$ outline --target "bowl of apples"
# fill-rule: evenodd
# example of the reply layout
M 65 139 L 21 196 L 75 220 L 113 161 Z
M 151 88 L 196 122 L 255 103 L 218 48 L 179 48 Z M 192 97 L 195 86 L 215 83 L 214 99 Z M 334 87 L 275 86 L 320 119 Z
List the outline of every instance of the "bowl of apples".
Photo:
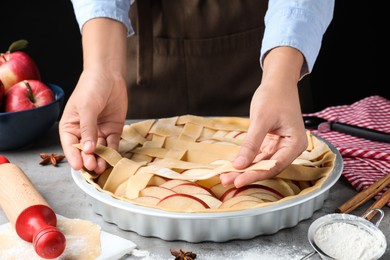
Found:
M 43 137 L 51 128 L 59 118 L 63 104 L 64 98 L 64 92 L 62 88 L 55 84 L 42 81 L 40 73 L 34 60 L 26 53 L 22 51 L 12 51 L 12 44 L 6 53 L 0 53 L 0 151 L 5 150 L 10 150 L 21 149 L 32 144 L 37 140 Z

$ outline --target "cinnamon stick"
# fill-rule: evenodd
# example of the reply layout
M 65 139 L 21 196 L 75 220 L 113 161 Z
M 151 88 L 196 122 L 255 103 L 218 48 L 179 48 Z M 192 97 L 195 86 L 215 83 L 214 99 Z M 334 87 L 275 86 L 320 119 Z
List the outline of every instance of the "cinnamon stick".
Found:
M 388 174 L 383 177 L 375 182 L 367 188 L 363 190 L 354 196 L 336 209 L 335 212 L 340 213 L 348 213 L 350 212 L 359 206 L 363 204 L 372 198 L 390 184 L 390 174 Z
M 362 215 L 363 216 L 369 212 L 371 210 L 375 208 L 379 208 L 379 209 L 386 205 L 389 202 L 390 198 L 390 189 L 387 190 L 387 191 L 382 194 L 381 198 L 374 202 Z M 374 211 L 367 216 L 366 217 L 367 220 L 371 220 L 376 214 L 379 211 Z

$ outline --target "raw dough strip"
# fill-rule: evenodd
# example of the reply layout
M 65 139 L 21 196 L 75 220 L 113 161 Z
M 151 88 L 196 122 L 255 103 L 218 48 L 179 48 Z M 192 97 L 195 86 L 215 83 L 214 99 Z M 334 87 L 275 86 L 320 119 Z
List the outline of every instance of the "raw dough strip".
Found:
M 122 158 L 113 168 L 108 178 L 103 187 L 103 189 L 112 192 L 113 194 L 120 184 L 124 182 L 130 178 L 137 172 L 139 168 L 147 164 L 145 163 L 138 163 L 133 161 L 126 158 Z
M 180 134 L 178 139 L 180 140 L 192 142 L 196 142 L 201 135 L 204 127 L 192 123 L 188 123 L 186 124 L 185 124 L 181 133 Z
M 240 148 L 239 146 L 228 145 L 224 144 L 218 144 L 200 143 L 188 142 L 176 139 L 172 137 L 167 137 L 166 140 L 164 148 L 169 149 L 173 148 L 177 148 L 188 149 L 188 151 L 193 151 L 191 150 L 206 152 L 209 154 L 214 153 L 221 157 L 219 158 L 221 159 L 226 159 L 236 155 L 238 152 Z M 211 160 L 211 162 L 213 161 L 215 160 Z M 204 161 L 204 159 L 201 160 Z
M 105 146 L 102 145 L 97 143 L 96 148 L 94 153 L 105 160 L 109 165 L 114 166 L 115 166 L 116 163 L 122 159 L 122 158 L 121 154 L 112 148 Z M 82 148 L 81 144 L 74 144 L 73 146 L 81 150 L 82 150 Z
M 149 134 L 154 134 L 162 136 L 171 136 L 169 135 L 179 136 L 182 130 L 182 127 L 176 125 L 176 120 L 177 122 L 178 117 L 171 117 L 169 118 L 164 118 L 158 119 L 152 127 L 149 132 Z
M 83 174 L 89 182 L 93 184 L 98 189 L 108 193 L 117 198 L 127 201 L 138 197 L 141 190 L 155 182 L 160 178 L 160 182 L 167 179 L 190 180 L 209 188 L 220 183 L 219 174 L 237 170 L 232 167 L 231 162 L 239 150 L 241 141 L 245 136 L 250 120 L 243 118 L 206 118 L 187 115 L 185 116 L 142 121 L 124 129 L 120 153 L 107 147 L 99 146 L 95 154 L 106 160 L 113 168 L 108 170 L 96 180 L 96 175 L 87 172 Z M 287 197 L 273 203 L 287 200 L 299 194 L 305 194 L 321 186 L 333 168 L 335 156 L 326 144 L 307 132 L 308 142 L 308 148 L 291 165 L 275 178 L 267 180 L 255 182 L 275 189 Z M 276 162 L 271 160 L 263 160 L 242 171 L 255 170 L 267 170 L 274 166 Z M 270 204 L 266 202 L 258 205 L 259 207 Z M 126 147 L 132 147 L 132 149 L 126 151 Z
M 327 175 L 333 168 L 334 167 L 321 167 L 323 168 L 308 167 L 300 165 L 295 165 L 291 164 L 277 176 L 280 178 L 293 180 L 302 181 L 311 181 L 320 179 L 322 177 Z
M 248 124 L 248 119 L 244 118 L 234 117 L 229 118 L 207 117 L 202 117 L 190 115 L 185 115 L 180 117 L 179 117 L 176 123 L 179 125 L 184 125 L 188 123 L 196 124 L 204 127 L 209 128 L 216 130 L 237 131 L 247 131 L 249 125 Z

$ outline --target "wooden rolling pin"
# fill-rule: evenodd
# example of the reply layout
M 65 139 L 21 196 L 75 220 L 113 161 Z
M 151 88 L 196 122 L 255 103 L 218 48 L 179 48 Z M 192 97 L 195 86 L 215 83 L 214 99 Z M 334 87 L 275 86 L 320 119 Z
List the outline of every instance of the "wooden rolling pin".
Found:
M 35 188 L 32 183 L 22 170 L 17 165 L 10 163 L 5 163 L 0 165 L 0 205 L 11 223 L 15 228 L 16 232 L 20 238 L 28 242 L 32 242 L 35 252 L 42 258 L 50 259 L 58 257 L 64 252 L 66 245 L 66 241 L 65 237 L 56 227 L 57 223 L 57 219 L 56 215 L 47 202 Z

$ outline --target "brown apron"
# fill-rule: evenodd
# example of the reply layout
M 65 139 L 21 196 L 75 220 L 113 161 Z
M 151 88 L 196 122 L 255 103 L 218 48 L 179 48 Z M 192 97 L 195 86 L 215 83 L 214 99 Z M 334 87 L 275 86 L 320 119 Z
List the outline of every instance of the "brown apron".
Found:
M 128 76 L 127 80 L 129 97 L 129 106 L 127 118 L 156 118 L 187 114 L 191 114 L 203 116 L 248 116 L 250 103 L 253 93 L 260 84 L 261 72 L 259 61 L 261 42 L 264 30 L 264 17 L 269 1 L 254 0 L 135 0 L 129 15 L 136 34 L 128 38 Z

